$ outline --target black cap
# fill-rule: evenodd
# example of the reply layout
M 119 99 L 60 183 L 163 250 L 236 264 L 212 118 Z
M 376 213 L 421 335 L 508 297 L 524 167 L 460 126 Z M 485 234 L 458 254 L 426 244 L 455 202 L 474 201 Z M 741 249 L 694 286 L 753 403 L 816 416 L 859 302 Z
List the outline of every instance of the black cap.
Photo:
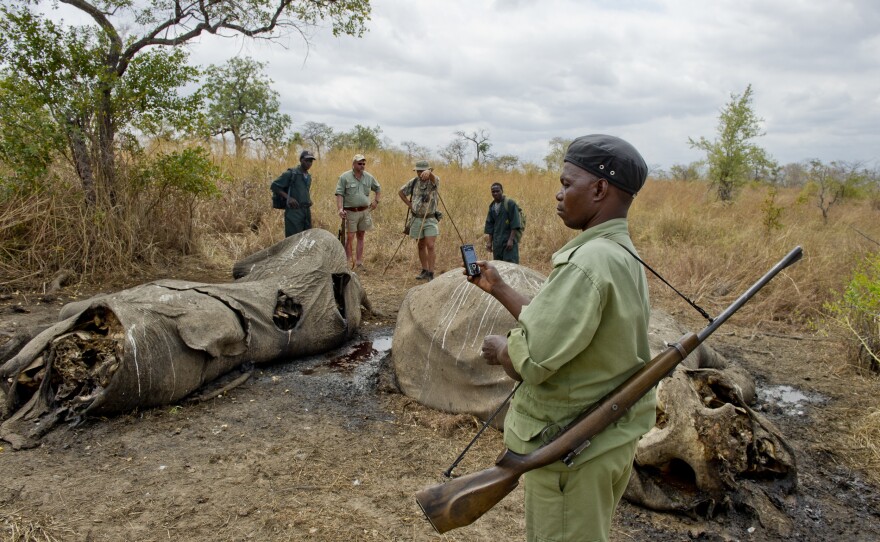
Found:
M 569 162 L 595 175 L 608 180 L 611 184 L 628 193 L 634 195 L 642 188 L 646 180 L 648 169 L 646 163 L 640 154 L 631 144 L 617 137 L 600 134 L 594 134 L 576 138 L 570 145 L 563 161 Z
M 316 159 L 314 155 L 309 151 L 307 150 L 303 150 L 300 155 L 300 160 L 306 159 L 310 159 L 312 160 Z

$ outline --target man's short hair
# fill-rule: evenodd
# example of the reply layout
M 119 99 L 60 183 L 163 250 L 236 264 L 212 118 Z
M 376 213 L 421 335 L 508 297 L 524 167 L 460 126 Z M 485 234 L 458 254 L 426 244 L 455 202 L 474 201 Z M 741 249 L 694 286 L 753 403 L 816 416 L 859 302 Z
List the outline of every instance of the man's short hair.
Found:
M 494 182 L 490 187 L 490 189 L 496 187 L 496 186 L 503 191 L 503 187 L 501 183 L 497 182 Z

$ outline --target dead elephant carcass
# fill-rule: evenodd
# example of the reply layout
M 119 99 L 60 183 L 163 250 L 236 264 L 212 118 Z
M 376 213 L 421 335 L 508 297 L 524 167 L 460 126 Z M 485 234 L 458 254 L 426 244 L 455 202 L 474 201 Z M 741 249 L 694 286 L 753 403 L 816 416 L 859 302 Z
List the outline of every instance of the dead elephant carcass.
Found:
M 779 503 L 796 488 L 795 458 L 781 434 L 767 420 L 747 406 L 755 399 L 755 384 L 748 373 L 703 344 L 659 386 L 658 425 L 639 442 L 634 473 L 627 491 L 627 499 L 653 509 L 710 515 L 727 507 L 738 506 L 752 510 L 763 522 L 783 533 L 788 521 L 773 503 Z M 505 334 L 516 322 L 492 297 L 466 282 L 460 271 L 451 271 L 431 282 L 410 291 L 399 312 L 392 356 L 402 392 L 428 406 L 454 413 L 469 413 L 485 420 L 504 400 L 513 384 L 499 367 L 487 366 L 480 356 L 480 345 L 485 334 Z M 684 332 L 666 312 L 653 310 L 649 330 L 652 354 L 657 355 Z M 544 280 L 538 273 L 514 264 L 497 263 L 499 270 L 507 282 L 526 295 L 532 296 Z
M 399 386 L 404 394 L 427 406 L 448 412 L 472 414 L 486 420 L 512 390 L 513 383 L 500 366 L 489 367 L 480 355 L 483 338 L 490 334 L 504 334 L 515 325 L 515 320 L 493 297 L 466 281 L 460 270 L 452 270 L 428 283 L 410 290 L 401 304 L 393 337 L 392 359 Z M 531 296 L 535 294 L 544 280 L 543 276 L 528 268 L 496 260 L 495 265 L 503 278 L 517 290 Z M 503 422 L 503 413 L 496 422 Z
M 59 420 L 89 415 L 102 415 L 174 402 L 245 362 L 258 364 L 284 358 L 304 356 L 332 349 L 350 338 L 361 324 L 361 305 L 367 301 L 356 275 L 349 272 L 342 246 L 331 233 L 315 228 L 289 238 L 234 265 L 234 283 L 209 284 L 172 280 L 162 280 L 66 306 L 61 313 L 63 320 L 36 336 L 0 368 L 9 418 L 0 425 L 0 437 L 17 447 L 29 445 Z

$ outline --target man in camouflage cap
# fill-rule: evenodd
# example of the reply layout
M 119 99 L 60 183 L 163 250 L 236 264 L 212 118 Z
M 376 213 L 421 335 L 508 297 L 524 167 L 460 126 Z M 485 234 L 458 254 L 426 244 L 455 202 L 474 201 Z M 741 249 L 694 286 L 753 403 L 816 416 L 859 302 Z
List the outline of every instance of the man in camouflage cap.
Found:
M 574 139 L 565 155 L 560 189 L 556 196 L 556 213 L 567 227 L 582 231 L 552 256 L 553 271 L 533 300 L 513 290 L 490 263 L 478 261 L 482 274 L 467 279 L 496 298 L 517 320 L 517 326 L 505 336 L 486 336 L 481 353 L 490 365 L 501 365 L 510 377 L 523 383 L 512 400 L 504 424 L 504 441 L 510 450 L 521 455 L 532 452 L 569 423 L 651 360 L 647 332 L 650 313 L 646 275 L 641 265 L 626 249 L 636 253 L 628 232 L 627 215 L 634 196 L 644 185 L 648 171 L 644 160 L 632 145 L 616 137 L 596 134 Z M 608 540 L 613 513 L 628 483 L 638 439 L 655 424 L 656 395 L 653 389 L 628 410 L 621 419 L 595 436 L 570 467 L 560 461 L 524 474 L 527 540 L 533 541 Z

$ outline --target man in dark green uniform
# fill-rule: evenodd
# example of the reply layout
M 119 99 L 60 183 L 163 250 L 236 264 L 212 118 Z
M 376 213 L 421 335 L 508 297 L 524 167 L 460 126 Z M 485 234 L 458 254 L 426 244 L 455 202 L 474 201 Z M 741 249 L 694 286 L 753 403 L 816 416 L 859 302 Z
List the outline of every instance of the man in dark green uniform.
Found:
M 300 155 L 300 165 L 285 171 L 272 184 L 270 189 L 287 202 L 284 215 L 285 221 L 285 236 L 290 236 L 312 228 L 310 208 L 313 204 L 310 198 L 311 176 L 308 172 L 314 162 L 315 158 L 309 150 L 303 150 Z
M 635 147 L 616 137 L 593 134 L 575 139 L 566 151 L 555 211 L 566 226 L 581 232 L 552 256 L 553 272 L 532 300 L 513 290 L 490 263 L 478 261 L 482 274 L 467 279 L 493 296 L 517 319 L 517 325 L 505 336 L 486 336 L 481 353 L 490 365 L 500 365 L 511 378 L 523 382 L 511 402 L 504 424 L 504 442 L 513 453 L 529 454 L 651 360 L 647 330 L 650 313 L 647 282 L 643 268 L 627 249 L 636 253 L 628 232 L 627 214 L 634 197 L 646 181 L 647 165 Z M 653 389 L 635 404 L 619 420 L 595 436 L 570 467 L 559 461 L 524 474 L 527 540 L 531 541 L 608 541 L 613 513 L 628 483 L 637 442 L 655 423 L 656 394 Z
M 487 234 L 486 251 L 492 250 L 493 259 L 519 264 L 519 240 L 522 228 L 517 202 L 503 195 L 503 186 L 498 182 L 491 184 L 491 193 L 494 200 L 490 203 L 483 233 Z

